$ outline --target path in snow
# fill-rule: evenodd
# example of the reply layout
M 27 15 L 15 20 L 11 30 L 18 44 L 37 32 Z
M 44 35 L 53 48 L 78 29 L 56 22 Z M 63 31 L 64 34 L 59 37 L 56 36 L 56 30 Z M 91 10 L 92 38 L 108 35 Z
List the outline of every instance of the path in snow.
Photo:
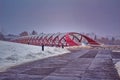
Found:
M 120 80 L 116 70 L 114 67 L 113 60 L 111 54 L 112 52 L 109 50 L 102 50 L 88 49 L 86 50 L 82 50 L 75 52 L 67 54 L 64 54 L 60 56 L 55 57 L 51 57 L 46 59 L 41 60 L 26 64 L 19 66 L 14 67 L 10 69 L 6 72 L 0 73 L 0 79 L 3 80 Z

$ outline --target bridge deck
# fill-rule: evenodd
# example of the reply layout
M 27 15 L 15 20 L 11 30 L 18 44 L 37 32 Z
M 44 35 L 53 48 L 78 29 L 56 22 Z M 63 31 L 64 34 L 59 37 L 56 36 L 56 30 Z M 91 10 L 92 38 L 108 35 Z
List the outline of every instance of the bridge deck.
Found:
M 46 59 L 36 61 L 29 63 L 24 64 L 19 66 L 14 67 L 5 72 L 1 73 L 0 74 L 0 80 L 120 80 L 116 70 L 114 67 L 113 60 L 114 57 L 114 61 L 116 59 L 114 54 L 111 51 L 107 50 L 95 50 L 91 49 L 93 50 L 81 50 L 76 52 L 70 53 L 55 57 L 51 57 Z

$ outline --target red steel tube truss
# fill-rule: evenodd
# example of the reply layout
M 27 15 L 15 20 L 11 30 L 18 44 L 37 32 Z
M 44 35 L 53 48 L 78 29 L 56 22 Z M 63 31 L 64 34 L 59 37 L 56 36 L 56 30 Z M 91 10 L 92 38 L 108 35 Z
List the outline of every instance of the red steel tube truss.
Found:
M 85 35 L 79 33 L 73 32 L 69 32 L 67 33 L 63 33 L 49 34 L 45 34 L 41 33 L 40 35 L 34 35 L 28 36 L 20 37 L 16 39 L 12 40 L 12 42 L 16 42 L 21 43 L 35 45 L 40 45 L 40 47 L 43 43 L 45 46 L 63 46 L 61 45 L 68 46 L 78 46 L 83 44 L 81 43 L 86 43 L 88 45 L 100 45 L 100 44 L 91 38 Z

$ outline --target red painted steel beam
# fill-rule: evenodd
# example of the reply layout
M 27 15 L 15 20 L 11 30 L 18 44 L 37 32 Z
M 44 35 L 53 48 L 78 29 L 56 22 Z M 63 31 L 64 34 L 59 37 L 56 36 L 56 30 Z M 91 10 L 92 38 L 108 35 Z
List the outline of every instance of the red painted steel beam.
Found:
M 38 34 L 38 36 L 34 35 L 36 36 L 31 36 L 23 37 L 13 40 L 13 42 L 23 43 L 28 44 L 29 43 L 35 45 L 42 45 L 43 44 L 49 46 L 61 46 L 63 43 L 63 39 L 64 41 L 64 46 L 66 44 L 68 46 L 79 46 L 80 45 L 82 40 L 84 39 L 82 38 L 86 39 L 87 42 L 88 40 L 88 44 L 99 45 L 101 45 L 99 43 L 87 36 L 79 33 L 73 32 L 69 32 L 63 35 L 62 33 L 57 34 L 59 33 L 51 35 L 52 34 L 46 34 L 48 35 L 42 34 L 44 35 L 41 34 L 40 38 Z M 74 37 L 73 38 L 72 40 L 70 36 Z M 79 35 L 79 37 L 75 35 L 75 34 Z M 55 38 L 54 36 L 55 35 Z

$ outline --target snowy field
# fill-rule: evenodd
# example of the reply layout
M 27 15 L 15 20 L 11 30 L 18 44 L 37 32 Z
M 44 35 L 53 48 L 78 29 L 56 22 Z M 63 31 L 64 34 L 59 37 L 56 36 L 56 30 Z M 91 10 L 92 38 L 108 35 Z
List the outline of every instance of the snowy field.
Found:
M 115 64 L 115 68 L 116 68 L 119 75 L 120 77 L 120 61 L 119 61 Z M 120 52 L 120 50 L 115 50 L 112 52 Z
M 120 77 L 120 61 L 115 64 L 115 68 L 116 68 L 119 75 Z
M 66 49 L 51 47 L 45 47 L 45 51 L 41 51 L 41 47 L 40 46 L 36 46 L 23 44 L 8 42 L 4 41 L 0 41 L 0 72 L 4 71 L 9 68 L 13 66 L 28 62 L 40 59 L 47 58 L 47 57 L 60 55 L 66 53 L 68 53 L 71 52 Z

